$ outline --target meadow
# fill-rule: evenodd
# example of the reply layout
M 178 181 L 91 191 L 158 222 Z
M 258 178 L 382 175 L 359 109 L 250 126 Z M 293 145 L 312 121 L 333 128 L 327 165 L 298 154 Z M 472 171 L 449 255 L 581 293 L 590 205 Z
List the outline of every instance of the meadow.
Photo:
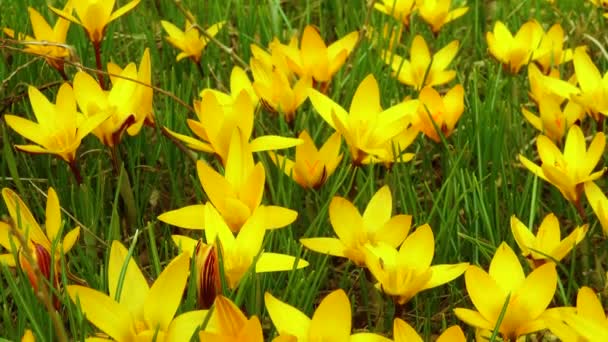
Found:
M 0 1 L 0 203 L 0 341 L 471 341 L 608 341 L 608 320 L 606 316 L 608 207 L 604 132 L 608 106 L 608 2 L 604 0 L 306 0 L 298 1 L 88 0 Z

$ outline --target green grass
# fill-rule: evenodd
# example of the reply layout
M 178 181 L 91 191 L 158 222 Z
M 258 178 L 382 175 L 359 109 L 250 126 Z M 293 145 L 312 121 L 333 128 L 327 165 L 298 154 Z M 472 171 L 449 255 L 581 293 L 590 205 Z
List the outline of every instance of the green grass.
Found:
M 519 108 L 529 101 L 526 71 L 511 77 L 488 55 L 485 34 L 500 19 L 512 30 L 533 17 L 546 27 L 560 21 L 568 35 L 567 47 L 586 44 L 600 70 L 608 70 L 608 61 L 587 35 L 594 37 L 606 48 L 605 27 L 598 11 L 581 0 L 558 1 L 554 8 L 542 0 L 468 1 L 469 13 L 445 27 L 435 39 L 422 19 L 414 18 L 410 32 L 405 32 L 396 53 L 407 57 L 413 35 L 422 33 L 434 52 L 456 38 L 461 42 L 460 52 L 451 65 L 459 74 L 454 82 L 464 85 L 466 108 L 455 133 L 440 145 L 420 135 L 408 150 L 417 154 L 411 162 L 387 168 L 381 165 L 352 168 L 345 143 L 342 147 L 345 157 L 337 171 L 319 191 L 303 190 L 274 166 L 266 154 L 255 155 L 265 165 L 267 180 L 264 202 L 298 210 L 298 219 L 289 227 L 267 233 L 263 249 L 303 257 L 311 266 L 300 271 L 245 276 L 237 291 L 225 293 L 249 315 L 259 315 L 268 338 L 275 334 L 262 301 L 265 290 L 310 315 L 322 297 L 333 289 L 344 288 L 353 303 L 353 328 L 391 336 L 393 316 L 398 313 L 428 340 L 449 325 L 460 324 L 471 339 L 475 333 L 456 318 L 451 309 L 471 306 L 462 277 L 438 288 L 420 293 L 403 308 L 396 308 L 391 300 L 373 287 L 373 278 L 347 261 L 308 251 L 297 242 L 300 237 L 334 236 L 328 217 L 328 206 L 333 196 L 345 196 L 363 210 L 371 197 L 382 185 L 389 184 L 394 198 L 393 214 L 411 214 L 414 226 L 430 223 L 435 235 L 435 264 L 467 262 L 486 268 L 497 246 L 505 240 L 518 252 L 508 225 L 512 214 L 536 227 L 548 212 L 556 213 L 565 232 L 582 223 L 575 209 L 553 188 L 520 166 L 516 154 L 537 158 L 533 141 L 537 133 L 524 119 Z M 139 231 L 133 255 L 151 281 L 178 252 L 169 235 L 179 233 L 201 236 L 160 222 L 155 218 L 163 212 L 206 201 L 193 161 L 157 130 L 145 127 L 137 137 L 124 136 L 119 148 L 125 171 L 120 177 L 128 177 L 134 195 L 135 221 L 129 224 L 125 204 L 119 192 L 119 177 L 113 172 L 109 151 L 93 137 L 86 137 L 79 151 L 84 183 L 77 186 L 66 164 L 48 155 L 27 155 L 12 147 L 27 142 L 0 120 L 0 186 L 16 189 L 39 221 L 43 223 L 46 188 L 56 188 L 64 214 L 64 232 L 79 224 L 83 229 L 80 240 L 64 261 L 67 268 L 93 288 L 107 292 L 107 263 L 111 240 L 120 239 L 128 248 Z M 369 15 L 366 1 L 312 0 L 294 2 L 234 0 L 230 1 L 182 1 L 204 27 L 224 19 L 229 24 L 215 37 L 247 62 L 251 56 L 249 44 L 267 45 L 276 35 L 283 42 L 310 23 L 316 25 L 327 42 L 362 28 Z M 135 10 L 109 25 L 102 48 L 104 64 L 112 60 L 122 66 L 132 61 L 138 62 L 145 47 L 151 48 L 154 84 L 190 104 L 204 87 L 227 89 L 234 60 L 211 42 L 202 56 L 203 77 L 189 60 L 175 63 L 176 50 L 166 42 L 159 20 L 169 20 L 181 28 L 185 18 L 172 1 L 143 1 Z M 52 320 L 20 270 L 3 267 L 0 273 L 0 337 L 18 341 L 26 328 L 32 329 L 40 341 L 56 341 Z M 34 119 L 26 94 L 27 84 L 42 88 L 62 79 L 40 59 L 19 51 L 21 47 L 0 39 L 0 116 L 9 113 Z M 347 109 L 357 86 L 371 72 L 380 84 L 383 108 L 417 94 L 391 77 L 377 50 L 365 39 L 332 81 L 329 96 Z M 592 240 L 564 259 L 558 273 L 562 282 L 552 306 L 572 305 L 579 286 L 589 285 L 596 289 L 604 289 L 607 245 L 590 207 L 586 209 Z M 306 101 L 299 109 L 293 128 L 263 110 L 256 118 L 255 134 L 295 136 L 306 128 L 317 142 L 324 141 L 333 131 Z M 0 26 L 30 33 L 27 5 L 36 8 L 47 18 L 55 18 L 42 0 L 0 1 Z M 186 119 L 195 115 L 170 98 L 156 92 L 153 104 L 158 124 L 189 135 Z M 97 331 L 63 292 L 60 316 L 70 340 L 81 340 Z M 67 37 L 82 64 L 89 67 L 96 65 L 92 48 L 81 28 L 73 24 Z M 196 308 L 194 284 L 191 280 L 178 313 Z M 393 20 L 374 10 L 369 16 L 369 25 L 378 29 Z M 54 100 L 58 84 L 45 88 L 43 93 Z M 212 161 L 211 155 L 196 154 L 196 158 Z M 67 74 L 73 77 L 77 68 L 68 65 Z M 63 286 L 73 282 L 63 275 Z M 56 8 L 64 2 L 51 1 Z M 0 215 L 8 215 L 1 206 Z

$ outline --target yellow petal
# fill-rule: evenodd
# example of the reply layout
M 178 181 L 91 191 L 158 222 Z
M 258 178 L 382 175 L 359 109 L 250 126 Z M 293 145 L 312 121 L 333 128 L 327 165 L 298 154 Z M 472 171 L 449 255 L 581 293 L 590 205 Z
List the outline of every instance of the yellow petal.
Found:
M 49 187 L 47 196 L 46 213 L 46 218 L 45 227 L 46 233 L 51 243 L 51 245 L 54 244 L 60 229 L 61 225 L 61 216 L 59 204 L 59 200 L 55 191 L 52 187 Z
M 268 292 L 266 292 L 264 297 L 267 311 L 277 331 L 280 335 L 289 334 L 295 336 L 299 340 L 307 340 L 310 324 L 310 319 L 303 313 L 297 309 L 277 299 Z
M 514 252 L 504 241 L 497 249 L 491 262 L 488 273 L 502 289 L 505 294 L 510 293 L 518 289 L 521 285 L 525 278 L 524 272 L 518 259 Z
M 195 250 L 198 243 L 198 240 L 193 239 L 189 237 L 181 235 L 171 235 L 172 239 L 174 242 L 178 247 L 180 251 L 192 255 Z
M 168 224 L 176 226 L 183 228 L 192 229 L 204 229 L 204 204 L 197 204 L 183 207 L 182 208 L 166 212 L 158 216 L 158 220 L 159 220 Z
M 374 194 L 370 200 L 363 214 L 363 220 L 366 230 L 371 231 L 378 230 L 382 225 L 390 220 L 392 209 L 392 196 L 389 186 L 385 185 Z
M 82 310 L 88 320 L 99 329 L 117 341 L 128 341 L 133 340 L 135 336 L 134 325 L 131 314 L 128 308 L 116 302 L 108 296 L 95 290 L 86 287 L 75 285 L 71 285 L 67 287 L 67 292 L 74 303 L 79 303 Z
M 584 188 L 587 199 L 601 224 L 604 234 L 608 234 L 608 200 L 601 190 L 593 181 L 589 181 L 584 183 Z
M 349 111 L 350 113 L 350 119 L 356 122 L 360 121 L 367 122 L 377 114 L 381 112 L 382 110 L 380 103 L 380 96 L 378 84 L 373 74 L 369 74 L 365 78 L 358 86 L 353 97 Z
M 376 233 L 378 241 L 385 243 L 395 248 L 399 246 L 407 236 L 411 227 L 412 215 L 397 215 L 393 217 L 380 228 L 378 229 Z
M 146 298 L 144 305 L 144 317 L 150 326 L 157 327 L 163 331 L 167 330 L 181 301 L 189 272 L 190 264 L 190 255 L 187 253 L 183 253 L 171 261 L 159 276 L 150 289 Z
M 197 310 L 195 311 L 189 311 L 178 316 L 172 320 L 166 333 L 165 341 L 173 341 L 177 342 L 182 341 L 189 341 L 199 326 L 201 326 L 210 311 L 205 310 Z
M 301 139 L 273 135 L 266 135 L 253 139 L 250 143 L 250 147 L 252 152 L 259 152 L 263 151 L 283 149 L 288 148 L 299 145 L 303 142 Z
M 460 327 L 456 325 L 454 325 L 445 330 L 438 338 L 435 342 L 461 342 L 459 341 L 465 342 L 466 340 L 464 333 Z
M 109 260 L 108 269 L 108 284 L 110 297 L 116 300 L 122 305 L 128 308 L 135 320 L 142 320 L 144 316 L 143 308 L 146 297 L 149 291 L 148 283 L 132 257 L 127 260 L 128 251 L 120 242 L 115 240 L 112 243 Z M 127 263 L 122 284 L 121 291 L 117 300 L 118 283 L 125 263 Z
M 323 299 L 317 308 L 312 317 L 310 326 L 309 339 L 315 340 L 338 341 L 348 341 L 351 331 L 351 308 L 349 300 L 344 291 L 340 289 L 332 292 Z
M 454 314 L 461 320 L 467 324 L 479 329 L 494 330 L 494 322 L 488 322 L 479 312 L 468 309 L 460 308 L 454 309 Z
M 305 247 L 319 253 L 331 255 L 341 257 L 347 257 L 344 253 L 345 247 L 341 240 L 334 238 L 304 238 L 299 240 Z
M 80 231 L 80 227 L 75 227 L 65 235 L 63 240 L 62 243 L 63 253 L 65 254 L 69 252 L 77 241 L 79 237 Z
M 108 21 L 108 23 L 122 16 L 131 10 L 136 6 L 139 4 L 140 0 L 132 0 L 132 1 L 126 4 L 118 9 L 112 13 Z
M 350 246 L 356 243 L 357 235 L 363 228 L 363 220 L 357 208 L 349 201 L 341 197 L 334 197 L 331 202 L 329 208 L 329 215 L 331 224 L 337 236 L 346 246 Z
M 395 342 L 422 342 L 423 340 L 416 331 L 406 322 L 399 318 L 395 318 L 393 328 L 393 333 Z
M 531 321 L 537 319 L 546 309 L 553 297 L 557 286 L 557 274 L 554 263 L 550 262 L 543 265 L 534 270 L 522 283 L 520 288 L 515 291 L 512 295 L 512 301 L 509 307 L 513 315 L 521 320 L 527 318 Z
M 46 249 L 50 252 L 51 248 L 50 243 L 31 213 L 29 209 L 19 196 L 12 190 L 8 188 L 2 188 L 2 195 L 9 213 L 15 224 L 21 224 L 18 228 L 23 235 L 28 239 L 42 245 Z
M 483 318 L 484 321 L 489 322 L 489 329 L 493 329 L 496 322 L 505 303 L 507 295 L 497 282 L 484 271 L 476 266 L 470 266 L 465 273 L 465 280 L 467 291 L 475 308 L 479 311 L 479 315 Z M 456 312 L 454 313 L 462 320 L 467 321 Z M 479 328 L 484 326 L 477 325 Z
M 399 260 L 405 265 L 417 270 L 425 270 L 430 267 L 434 254 L 434 236 L 431 228 L 427 223 L 417 229 L 406 238 L 399 250 Z
M 300 269 L 308 266 L 307 260 L 299 259 L 296 265 L 296 258 L 292 256 L 283 254 L 265 252 L 260 255 L 256 264 L 255 269 L 256 273 L 272 272 L 281 271 L 288 271 L 294 269 Z
M 223 177 L 203 161 L 197 161 L 197 173 L 202 186 L 209 199 L 220 211 L 225 208 L 224 201 L 225 198 L 236 197 L 230 183 Z
M 436 287 L 447 283 L 457 278 L 464 273 L 467 269 L 469 265 L 468 263 L 460 263 L 458 264 L 451 264 L 435 265 L 430 267 L 431 271 L 431 277 L 428 281 L 423 287 L 423 289 L 428 289 Z
M 215 310 L 208 324 L 213 328 L 208 330 L 229 336 L 237 336 L 247 320 L 245 316 L 235 304 L 225 297 L 220 295 L 221 296 L 216 297 L 215 304 Z
M 20 117 L 6 114 L 4 117 L 8 126 L 12 128 L 13 130 L 27 139 L 35 143 L 45 147 L 50 146 L 50 141 L 48 133 L 46 128 L 36 123 Z
M 521 250 L 524 256 L 528 256 L 531 252 L 530 248 L 536 248 L 536 238 L 529 228 L 524 225 L 515 215 L 512 214 L 510 223 L 513 236 Z
M 308 92 L 309 99 L 310 99 L 312 104 L 315 109 L 321 116 L 332 128 L 336 128 L 334 121 L 332 117 L 332 113 L 336 115 L 336 116 L 343 121 L 347 121 L 348 114 L 341 106 L 322 93 L 316 90 L 311 88 Z
M 298 216 L 298 212 L 287 208 L 276 206 L 268 206 L 265 205 L 258 207 L 257 211 L 260 211 L 260 215 L 264 215 L 264 229 L 275 229 L 284 227 L 294 222 Z

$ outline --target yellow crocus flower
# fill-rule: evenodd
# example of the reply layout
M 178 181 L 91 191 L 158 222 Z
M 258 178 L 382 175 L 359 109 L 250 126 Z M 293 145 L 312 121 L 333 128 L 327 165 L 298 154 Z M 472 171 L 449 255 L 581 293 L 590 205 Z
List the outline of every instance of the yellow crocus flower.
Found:
M 566 256 L 585 236 L 588 229 L 588 225 L 580 226 L 576 228 L 566 237 L 562 241 L 560 230 L 559 222 L 554 214 L 551 213 L 546 216 L 541 223 L 535 236 L 528 227 L 523 224 L 514 214 L 511 218 L 511 230 L 516 242 L 520 248 L 523 256 L 527 258 L 532 268 L 535 268 L 549 261 L 558 262 Z
M 416 8 L 416 0 L 382 0 L 380 1 L 374 2 L 374 8 L 379 11 L 387 15 L 391 16 L 400 21 L 408 28 L 412 14 Z
M 608 319 L 601 301 L 591 288 L 585 286 L 580 288 L 577 295 L 576 310 L 568 310 L 569 308 L 564 308 L 566 310 L 562 311 L 561 315 L 555 315 L 547 319 L 548 329 L 562 341 L 577 341 L 600 342 L 604 341 L 608 339 Z
M 560 24 L 555 24 L 545 33 L 544 33 L 540 41 L 540 44 L 533 52 L 531 59 L 538 64 L 545 73 L 548 73 L 551 69 L 571 60 L 573 57 L 573 53 L 572 49 L 563 49 L 564 35 L 564 31 Z
M 361 83 L 356 90 L 352 100 L 349 112 L 322 93 L 314 89 L 309 89 L 309 97 L 314 108 L 328 124 L 342 135 L 348 144 L 353 163 L 357 165 L 381 162 L 390 163 L 397 161 L 410 161 L 414 154 L 402 154 L 419 132 L 415 129 L 411 129 L 410 123 L 418 105 L 417 101 L 407 101 L 383 110 L 380 104 L 380 91 L 376 80 L 371 73 Z
M 580 127 L 574 124 L 568 131 L 563 154 L 558 148 L 547 136 L 542 135 L 538 137 L 536 143 L 541 162 L 540 166 L 533 163 L 522 155 L 519 155 L 520 162 L 528 169 L 539 177 L 557 187 L 565 198 L 569 201 L 578 206 L 580 205 L 580 195 L 583 190 L 581 185 L 588 181 L 592 181 L 599 178 L 604 174 L 605 168 L 597 172 L 593 172 L 603 153 L 606 141 L 603 133 L 597 133 L 590 145 L 587 151 L 585 138 Z
M 487 42 L 490 53 L 501 63 L 506 70 L 513 74 L 518 73 L 522 66 L 527 65 L 532 57 L 533 52 L 539 46 L 544 30 L 537 21 L 531 20 L 522 25 L 514 37 L 509 30 L 501 21 L 497 21 L 492 32 L 487 32 L 486 35 Z
M 345 198 L 336 196 L 331 200 L 329 208 L 329 219 L 337 238 L 320 237 L 316 238 L 304 238 L 299 241 L 306 247 L 317 252 L 350 259 L 357 265 L 364 266 L 366 259 L 366 245 L 374 246 L 382 243 L 394 248 L 400 245 L 406 237 L 411 227 L 411 216 L 402 214 L 391 217 L 392 207 L 392 196 L 388 186 L 384 186 L 375 193 L 370 200 L 363 214 L 349 201 Z
M 423 340 L 413 328 L 406 322 L 399 318 L 395 318 L 393 328 L 394 342 L 423 342 Z M 460 327 L 456 325 L 454 325 L 445 330 L 435 341 L 438 342 L 465 342 L 466 340 L 464 333 Z
M 240 281 L 257 259 L 254 266 L 256 273 L 283 271 L 289 271 L 295 268 L 299 269 L 308 266 L 308 262 L 302 259 L 296 262 L 296 258 L 289 255 L 265 252 L 261 250 L 265 232 L 265 216 L 259 212 L 249 217 L 235 237 L 226 222 L 211 203 L 206 203 L 202 209 L 204 233 L 207 245 L 213 245 L 221 251 L 224 272 L 229 289 L 235 289 Z M 172 235 L 174 242 L 183 250 L 191 254 L 197 249 L 198 241 L 188 237 L 179 235 Z
M 187 312 L 175 317 L 178 308 L 186 285 L 190 266 L 190 256 L 186 253 L 182 253 L 171 261 L 161 273 L 154 283 L 150 286 L 140 269 L 124 246 L 119 241 L 113 241 L 110 252 L 108 271 L 108 281 L 109 295 L 90 288 L 78 285 L 68 285 L 67 290 L 72 301 L 78 305 L 88 320 L 112 339 L 95 338 L 95 340 L 126 342 L 140 340 L 152 340 L 154 336 L 157 341 L 183 341 L 188 340 L 207 315 L 207 311 L 203 310 Z M 120 289 L 118 285 L 122 275 L 122 281 Z M 124 276 L 121 272 L 126 264 Z
M 376 286 L 388 295 L 392 296 L 398 304 L 403 305 L 421 291 L 436 287 L 451 281 L 463 274 L 470 264 L 466 263 L 437 265 L 430 266 L 434 255 L 434 236 L 430 226 L 427 223 L 408 236 L 398 250 L 393 246 L 381 243 L 376 246 L 367 245 L 365 263 L 378 282 Z
M 497 249 L 487 272 L 477 266 L 469 266 L 465 273 L 465 283 L 468 294 L 477 311 L 463 308 L 454 309 L 455 315 L 464 322 L 478 329 L 492 331 L 496 328 L 505 341 L 515 341 L 521 336 L 545 329 L 544 315 L 553 298 L 557 284 L 557 273 L 554 263 L 550 262 L 538 267 L 526 277 L 517 257 L 511 248 L 504 241 Z M 499 325 L 502 310 L 506 304 L 506 308 Z
M 574 53 L 573 62 L 577 80 L 580 88 L 580 94 L 573 95 L 573 100 L 583 105 L 588 113 L 597 121 L 600 114 L 608 117 L 608 71 L 602 76 L 600 72 L 587 53 L 585 47 L 577 47 Z
M 333 76 L 345 62 L 347 58 L 353 50 L 358 41 L 359 37 L 358 31 L 352 32 L 335 42 L 327 46 L 314 26 L 309 25 L 304 28 L 299 49 L 292 46 L 281 46 L 283 52 L 286 58 L 288 66 L 292 71 L 301 77 L 310 76 L 317 82 L 322 83 L 326 83 L 330 82 Z
M 79 0 L 71 2 L 78 18 L 73 16 L 71 10 L 67 11 L 50 7 L 51 10 L 59 16 L 76 24 L 82 26 L 85 30 L 89 38 L 94 45 L 99 45 L 103 38 L 107 25 L 111 22 L 122 16 L 139 4 L 140 0 L 134 0 L 114 11 L 115 0 Z
M 199 63 L 201 58 L 202 53 L 210 40 L 205 35 L 201 35 L 197 28 L 190 21 L 186 20 L 184 32 L 171 23 L 163 20 L 161 24 L 163 28 L 168 35 L 166 38 L 169 43 L 181 51 L 176 57 L 176 61 L 180 61 L 184 58 L 191 58 L 195 63 Z M 223 26 L 225 22 L 221 21 L 211 26 L 205 30 L 209 36 L 214 37 Z
M 410 60 L 407 60 L 400 56 L 388 53 L 383 53 L 384 62 L 390 65 L 393 71 L 392 75 L 398 79 L 402 83 L 414 87 L 416 91 L 421 89 L 425 86 L 434 86 L 447 83 L 453 79 L 456 75 L 455 70 L 445 70 L 454 58 L 458 51 L 459 43 L 457 40 L 451 42 L 436 53 L 432 55 L 426 42 L 422 36 L 416 35 L 413 40 L 410 50 Z
M 602 227 L 604 234 L 608 236 L 608 199 L 599 187 L 593 181 L 589 181 L 584 183 L 584 189 L 587 200 L 591 206 Z
M 68 20 L 61 18 L 58 19 L 52 28 L 38 11 L 31 7 L 28 7 L 29 16 L 34 35 L 33 37 L 28 35 L 18 35 L 17 38 L 22 41 L 35 42 L 37 44 L 26 44 L 24 51 L 43 56 L 48 64 L 60 72 L 61 75 L 67 80 L 64 70 L 64 59 L 71 57 L 71 50 L 61 45 L 65 45 L 67 34 L 70 24 Z M 62 11 L 68 13 L 72 12 L 72 1 L 68 1 Z M 12 38 L 16 38 L 13 30 L 5 28 L 3 31 Z
M 21 342 L 35 342 L 36 340 L 36 339 L 33 333 L 30 329 L 26 329 L 22 337 Z
M 418 12 L 422 19 L 430 25 L 433 33 L 437 34 L 444 25 L 460 17 L 467 13 L 469 7 L 462 7 L 450 10 L 452 0 L 417 0 L 417 6 Z
M 199 332 L 199 338 L 201 341 L 242 342 L 263 342 L 264 338 L 261 324 L 257 316 L 255 315 L 248 319 L 243 313 L 234 303 L 224 296 L 218 296 L 215 301 L 214 310 L 204 331 Z
M 253 156 L 238 132 L 233 135 L 223 176 L 202 160 L 197 162 L 197 169 L 200 182 L 209 199 L 220 213 L 233 232 L 238 232 L 246 221 L 256 213 L 264 216 L 264 229 L 271 229 L 280 228 L 291 224 L 297 217 L 297 212 L 280 206 L 266 205 L 261 204 L 266 180 L 264 167 L 261 161 L 254 165 Z M 202 203 L 167 212 L 160 215 L 158 219 L 169 224 L 188 229 L 203 229 L 203 217 Z
M 201 99 L 205 97 L 207 93 L 213 93 L 220 104 L 226 106 L 230 106 L 234 103 L 243 89 L 249 95 L 254 107 L 257 107 L 259 99 L 247 74 L 240 66 L 234 66 L 231 72 L 230 81 L 230 93 L 228 94 L 222 92 L 214 89 L 208 88 L 203 89 L 200 94 Z
M 298 184 L 304 188 L 318 188 L 324 184 L 327 179 L 331 176 L 342 159 L 343 155 L 340 153 L 341 139 L 340 134 L 336 132 L 330 136 L 321 148 L 317 149 L 312 139 L 307 131 L 303 131 L 298 137 L 304 141 L 301 145 L 296 146 L 295 161 L 279 155 L 275 153 L 270 153 L 270 157 L 277 167 L 282 168 L 285 174 L 293 178 Z
M 38 145 L 16 145 L 17 149 L 30 153 L 43 153 L 54 154 L 64 160 L 74 169 L 76 165 L 76 152 L 81 143 L 82 139 L 108 118 L 108 113 L 97 113 L 88 117 L 77 111 L 73 88 L 67 83 L 63 83 L 59 89 L 55 105 L 51 103 L 39 90 L 32 86 L 28 87 L 29 98 L 37 123 L 15 115 L 5 114 L 6 124 L 19 134 Z
M 443 97 L 432 87 L 426 87 L 421 90 L 418 99 L 420 103 L 418 109 L 416 118 L 417 120 L 413 122 L 413 126 L 421 131 L 428 137 L 440 144 L 441 140 L 437 128 L 445 138 L 449 137 L 453 131 L 460 117 L 464 111 L 464 89 L 462 85 L 458 84 L 447 92 Z

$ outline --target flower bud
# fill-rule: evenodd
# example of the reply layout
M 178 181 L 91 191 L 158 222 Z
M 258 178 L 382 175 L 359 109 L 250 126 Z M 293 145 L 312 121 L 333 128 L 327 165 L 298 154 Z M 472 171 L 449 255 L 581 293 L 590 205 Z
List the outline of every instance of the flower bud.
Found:
M 211 307 L 214 302 L 217 295 L 221 294 L 221 287 L 219 271 L 219 262 L 215 246 L 204 244 L 200 239 L 195 250 L 196 276 L 198 300 L 199 306 L 203 309 L 207 309 Z

